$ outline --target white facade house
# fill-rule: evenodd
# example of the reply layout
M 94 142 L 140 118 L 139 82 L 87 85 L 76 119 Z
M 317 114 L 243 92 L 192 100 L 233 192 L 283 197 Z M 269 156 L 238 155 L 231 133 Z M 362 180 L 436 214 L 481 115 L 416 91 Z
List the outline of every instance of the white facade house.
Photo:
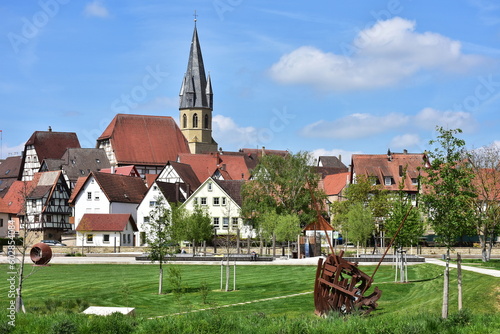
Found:
M 188 211 L 193 212 L 196 205 L 206 208 L 212 221 L 212 224 L 217 235 L 231 234 L 235 235 L 239 232 L 241 237 L 245 238 L 254 236 L 251 227 L 244 225 L 244 221 L 241 216 L 241 185 L 245 182 L 242 180 L 216 180 L 212 178 L 208 178 L 186 201 L 183 205 Z
M 160 201 L 168 211 L 171 207 L 165 196 L 156 182 L 154 182 L 148 190 L 145 196 L 137 208 L 137 224 L 138 230 L 137 235 L 138 245 L 141 246 L 146 245 L 146 234 L 148 227 L 150 216 L 151 211 L 155 210 L 155 209 Z
M 138 177 L 126 176 L 121 175 L 96 172 L 92 172 L 86 179 L 79 189 L 75 189 L 76 193 L 71 201 L 73 208 L 75 229 L 77 229 L 82 217 L 86 214 L 131 214 L 134 221 L 137 221 L 137 207 L 142 200 L 147 189 L 142 179 Z
M 84 214 L 76 230 L 76 245 L 79 246 L 117 247 L 126 246 L 134 246 L 136 243 L 135 233 L 137 232 L 137 227 L 133 219 L 131 214 Z

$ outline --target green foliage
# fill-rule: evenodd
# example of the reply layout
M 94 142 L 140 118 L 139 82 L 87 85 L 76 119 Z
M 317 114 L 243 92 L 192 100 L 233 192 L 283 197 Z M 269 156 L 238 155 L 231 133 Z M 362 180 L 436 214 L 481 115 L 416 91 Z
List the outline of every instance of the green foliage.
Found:
M 160 261 L 160 268 L 167 254 L 171 253 L 170 248 L 172 246 L 171 237 L 172 232 L 171 213 L 162 199 L 157 199 L 155 208 L 150 211 L 149 222 L 146 227 L 148 248 L 149 255 L 152 261 Z
M 246 217 L 251 217 L 256 225 L 262 222 L 261 219 L 263 214 L 270 211 L 275 212 L 279 215 L 298 215 L 302 226 L 312 221 L 316 216 L 315 209 L 311 207 L 312 198 L 310 189 L 313 189 L 314 195 L 318 202 L 325 198 L 325 194 L 318 190 L 319 175 L 313 171 L 312 164 L 312 158 L 310 154 L 306 152 L 300 152 L 295 154 L 290 154 L 286 156 L 272 155 L 266 155 L 262 157 L 256 168 L 252 172 L 253 180 L 243 185 L 242 192 L 243 203 L 242 206 L 242 215 Z
M 346 217 L 346 221 L 343 227 L 344 234 L 347 236 L 348 240 L 354 243 L 358 243 L 363 246 L 365 246 L 367 240 L 370 236 L 374 229 L 374 220 L 371 211 L 360 203 L 353 203 L 350 207 Z
M 464 151 L 465 141 L 454 136 L 461 133 L 461 129 L 446 130 L 441 127 L 436 127 L 439 134 L 436 140 L 431 140 L 429 145 L 435 145 L 434 150 L 428 153 L 429 167 L 424 169 L 425 175 L 422 179 L 424 190 L 422 199 L 428 210 L 429 214 L 428 219 L 439 239 L 450 249 L 457 238 L 466 235 L 473 233 L 472 225 L 474 216 L 473 200 L 476 196 L 470 189 L 474 174 L 469 164 L 466 164 Z
M 207 304 L 208 302 L 208 297 L 210 290 L 206 280 L 203 280 L 200 285 L 199 291 L 200 293 L 202 304 Z
M 211 219 L 207 209 L 199 205 L 195 205 L 194 209 L 192 213 L 187 213 L 183 206 L 179 207 L 174 210 L 175 213 L 173 221 L 174 221 L 175 237 L 177 241 L 187 240 L 196 242 L 195 244 L 211 239 L 213 234 L 213 227 L 211 223 Z
M 287 214 L 279 215 L 274 211 L 269 211 L 262 214 L 260 221 L 260 227 L 262 232 L 262 236 L 266 239 L 270 238 L 274 233 L 277 241 L 284 241 L 295 240 L 300 232 L 301 232 L 300 221 L 299 217 L 295 214 Z
M 406 194 L 401 191 L 395 198 L 392 204 L 392 208 L 385 222 L 386 236 L 391 239 L 396 233 L 400 225 L 407 214 L 406 220 L 402 228 L 394 241 L 394 246 L 401 246 L 405 247 L 407 246 L 416 245 L 424 232 L 424 227 L 423 220 L 418 209 L 419 208 L 413 208 Z

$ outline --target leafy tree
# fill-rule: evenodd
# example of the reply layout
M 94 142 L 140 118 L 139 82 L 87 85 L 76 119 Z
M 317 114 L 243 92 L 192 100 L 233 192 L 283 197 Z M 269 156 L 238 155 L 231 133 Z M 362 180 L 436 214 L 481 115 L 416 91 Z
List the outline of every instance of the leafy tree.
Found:
M 441 127 L 437 127 L 438 134 L 437 139 L 429 141 L 430 146 L 434 146 L 434 150 L 428 153 L 428 166 L 425 170 L 426 174 L 422 179 L 424 190 L 421 198 L 428 209 L 428 219 L 439 239 L 447 248 L 447 258 L 445 274 L 445 281 L 442 316 L 446 319 L 448 315 L 449 267 L 449 258 L 450 250 L 458 238 L 470 233 L 474 215 L 474 209 L 471 203 L 475 197 L 474 193 L 470 191 L 470 186 L 474 177 L 473 169 L 464 160 L 464 153 L 465 141 L 454 136 L 461 133 L 460 129 L 445 130 Z
M 397 194 L 391 198 L 392 206 L 385 223 L 386 236 L 392 239 L 397 232 L 402 221 L 406 218 L 403 228 L 401 229 L 396 237 L 394 244 L 395 247 L 402 247 L 417 244 L 419 239 L 424 234 L 424 223 L 419 211 L 418 208 L 412 208 L 411 200 L 406 192 L 403 190 L 404 186 L 404 181 L 402 181 L 398 184 L 399 190 Z M 406 179 L 406 168 L 403 168 L 403 175 L 401 179 L 402 180 Z
M 147 242 L 149 247 L 149 256 L 152 261 L 158 261 L 159 265 L 159 285 L 158 294 L 162 294 L 163 290 L 163 264 L 165 261 L 165 256 L 172 253 L 173 242 L 172 237 L 172 226 L 171 222 L 172 218 L 171 211 L 165 204 L 163 199 L 157 197 L 156 202 L 156 206 L 150 211 L 149 218 L 149 222 L 146 227 Z
M 291 222 L 300 223 L 295 230 L 313 221 L 316 216 L 316 211 L 311 205 L 312 200 L 311 191 L 319 202 L 326 197 L 323 191 L 318 190 L 319 176 L 312 168 L 312 156 L 306 152 L 301 152 L 284 156 L 274 155 L 266 155 L 262 157 L 258 165 L 252 172 L 252 180 L 242 186 L 242 215 L 252 220 L 255 229 L 261 232 L 283 230 L 271 225 L 265 215 L 267 213 L 274 213 L 278 216 L 286 217 L 275 222 L 287 224 Z M 298 221 L 290 218 L 291 216 L 298 216 Z
M 343 227 L 343 233 L 347 236 L 348 240 L 356 244 L 364 247 L 366 246 L 366 242 L 371 235 L 373 231 L 374 227 L 374 221 L 373 216 L 370 209 L 366 207 L 360 202 L 356 202 L 350 206 L 346 216 L 346 221 Z
M 172 211 L 174 212 L 173 227 L 175 231 L 174 236 L 177 241 L 185 240 L 193 242 L 193 252 L 196 253 L 196 245 L 204 241 L 211 239 L 213 232 L 213 227 L 211 223 L 211 219 L 207 211 L 199 205 L 195 205 L 194 209 L 192 213 L 186 213 L 184 207 L 177 207 Z
M 468 159 L 471 165 L 475 175 L 473 183 L 474 191 L 477 196 L 474 201 L 476 212 L 476 216 L 474 223 L 476 231 L 479 237 L 482 256 L 482 260 L 485 262 L 489 261 L 491 257 L 491 250 L 495 241 L 495 237 L 500 231 L 500 164 L 500 147 L 493 144 L 492 145 L 469 151 L 468 154 Z

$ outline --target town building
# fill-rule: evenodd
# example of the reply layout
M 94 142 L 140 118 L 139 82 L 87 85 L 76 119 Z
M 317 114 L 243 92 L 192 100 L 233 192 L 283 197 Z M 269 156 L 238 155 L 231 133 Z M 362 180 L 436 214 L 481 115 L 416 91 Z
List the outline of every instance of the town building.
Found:
M 118 251 L 120 246 L 128 246 L 130 247 L 135 245 L 135 234 L 138 230 L 134 220 L 131 214 L 94 214 L 88 213 L 83 215 L 79 225 L 76 229 L 76 242 L 77 246 L 87 246 L 114 247 L 114 252 Z

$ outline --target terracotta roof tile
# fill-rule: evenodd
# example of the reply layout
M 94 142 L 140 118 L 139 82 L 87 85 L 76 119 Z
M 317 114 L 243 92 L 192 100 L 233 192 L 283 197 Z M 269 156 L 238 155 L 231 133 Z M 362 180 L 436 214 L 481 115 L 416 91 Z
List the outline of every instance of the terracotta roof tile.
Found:
M 74 203 L 73 202 L 76 196 L 84 184 L 87 179 L 87 177 L 79 177 L 76 182 L 75 186 L 72 192 L 71 193 L 69 200 L 70 205 Z
M 5 213 L 18 214 L 24 212 L 24 204 L 26 196 L 31 192 L 32 188 L 32 182 L 28 181 L 29 182 L 23 181 L 15 181 L 12 185 L 7 192 L 3 198 L 4 202 L 6 206 L 6 210 Z
M 103 231 L 120 232 L 124 230 L 129 222 L 131 223 L 134 231 L 138 231 L 136 224 L 131 214 L 84 214 L 77 227 L 75 231 Z
M 187 141 L 172 117 L 122 114 L 117 114 L 112 121 L 97 140 L 98 142 L 109 139 L 113 148 L 118 164 L 150 165 L 164 166 L 169 160 L 176 160 L 178 153 L 190 153 Z
M 345 187 L 348 181 L 349 177 L 349 172 L 344 172 L 346 173 L 343 173 L 328 175 L 324 178 L 323 182 L 324 188 L 326 195 L 338 195 Z
M 134 165 L 130 165 L 128 166 L 122 166 L 111 168 L 104 168 L 100 170 L 100 172 L 105 173 L 110 173 L 114 168 L 114 174 L 124 175 L 131 176 L 140 177 L 140 175 Z

